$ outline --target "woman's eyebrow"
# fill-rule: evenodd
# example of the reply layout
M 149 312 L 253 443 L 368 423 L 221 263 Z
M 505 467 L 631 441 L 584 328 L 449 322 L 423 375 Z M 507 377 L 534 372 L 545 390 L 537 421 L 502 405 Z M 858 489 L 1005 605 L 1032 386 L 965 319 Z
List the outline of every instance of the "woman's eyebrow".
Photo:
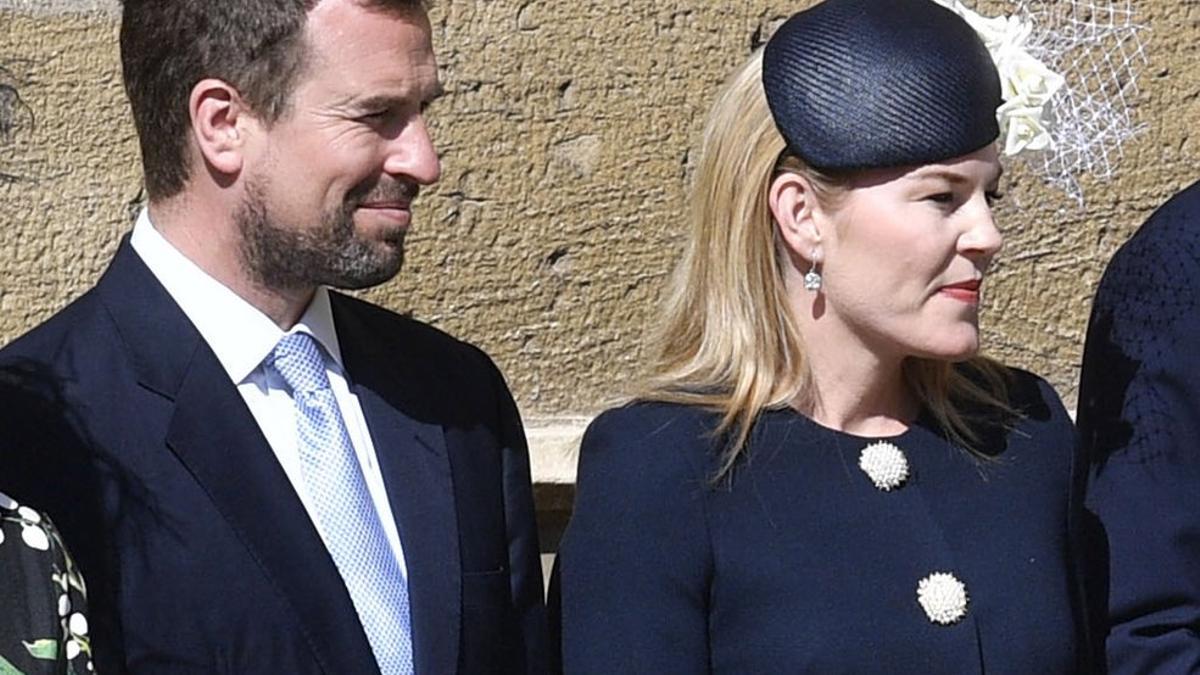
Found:
M 971 177 L 967 174 L 948 169 L 937 167 L 939 168 L 931 168 L 921 169 L 909 175 L 911 178 L 919 180 L 930 179 L 941 179 L 956 185 L 973 182 Z M 994 176 L 991 176 L 987 183 L 994 183 L 999 181 L 1003 174 L 1003 168 L 996 171 Z

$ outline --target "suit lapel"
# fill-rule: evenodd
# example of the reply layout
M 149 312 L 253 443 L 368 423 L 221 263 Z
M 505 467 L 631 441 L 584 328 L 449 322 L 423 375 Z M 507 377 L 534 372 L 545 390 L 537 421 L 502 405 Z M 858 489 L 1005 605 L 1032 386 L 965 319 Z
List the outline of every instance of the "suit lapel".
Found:
M 418 673 L 451 673 L 457 670 L 460 621 L 460 562 L 457 521 L 452 478 L 445 435 L 436 415 L 430 414 L 430 383 L 402 356 L 403 345 L 385 345 L 335 293 L 330 295 L 345 367 L 363 409 L 381 467 L 391 508 L 397 523 L 408 570 L 416 668 Z
M 291 609 L 319 664 L 328 673 L 377 673 L 377 667 L 345 587 L 312 522 L 240 395 L 208 346 L 125 240 L 98 289 L 128 346 L 141 384 L 175 402 L 166 443 L 197 481 Z
M 244 545 L 290 603 L 323 668 L 329 673 L 371 673 L 377 668 L 356 613 L 335 566 L 293 488 L 244 403 L 209 350 L 202 346 L 179 391 L 166 442 L 204 488 Z

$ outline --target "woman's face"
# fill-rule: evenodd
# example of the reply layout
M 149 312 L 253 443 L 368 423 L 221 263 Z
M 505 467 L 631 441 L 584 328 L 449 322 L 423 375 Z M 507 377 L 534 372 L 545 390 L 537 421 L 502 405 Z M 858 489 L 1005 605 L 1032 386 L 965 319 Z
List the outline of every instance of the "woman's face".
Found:
M 823 215 L 827 223 L 822 233 L 824 317 L 881 358 L 919 357 L 958 361 L 976 354 L 979 346 L 978 319 L 981 284 L 992 258 L 1001 248 L 1002 238 L 993 221 L 991 203 L 996 197 L 1001 168 L 994 145 L 946 162 L 911 168 L 868 171 L 856 177 L 834 207 Z

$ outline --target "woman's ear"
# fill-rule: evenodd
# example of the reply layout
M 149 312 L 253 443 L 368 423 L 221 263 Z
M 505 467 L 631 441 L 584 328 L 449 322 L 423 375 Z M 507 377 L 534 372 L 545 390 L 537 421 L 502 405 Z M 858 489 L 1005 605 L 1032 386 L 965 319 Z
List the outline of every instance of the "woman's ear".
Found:
M 199 156 L 211 170 L 228 178 L 240 173 L 244 163 L 245 135 L 244 125 L 249 115 L 249 111 L 235 88 L 222 80 L 210 78 L 199 81 L 193 88 L 189 101 L 189 107 L 193 137 Z
M 798 173 L 786 171 L 775 178 L 770 185 L 769 205 L 781 238 L 794 265 L 799 269 L 811 268 L 813 264 L 819 264 L 821 255 L 821 213 L 813 186 L 809 179 Z

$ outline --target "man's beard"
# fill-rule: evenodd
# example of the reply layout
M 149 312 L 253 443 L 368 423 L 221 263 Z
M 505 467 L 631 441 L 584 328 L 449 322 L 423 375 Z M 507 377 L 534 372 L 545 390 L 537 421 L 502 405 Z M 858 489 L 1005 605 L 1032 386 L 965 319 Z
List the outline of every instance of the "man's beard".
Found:
M 355 208 L 369 196 L 373 199 L 385 196 L 415 198 L 418 187 L 415 183 L 396 182 L 350 193 L 340 206 L 322 213 L 316 227 L 304 227 L 300 224 L 279 222 L 270 211 L 260 181 L 251 181 L 247 186 L 245 200 L 234 216 L 241 236 L 241 254 L 247 270 L 255 282 L 269 289 L 301 289 L 324 285 L 344 289 L 359 289 L 378 285 L 394 277 L 402 267 L 405 230 L 399 227 L 380 241 L 368 241 L 356 233 L 353 218 Z

